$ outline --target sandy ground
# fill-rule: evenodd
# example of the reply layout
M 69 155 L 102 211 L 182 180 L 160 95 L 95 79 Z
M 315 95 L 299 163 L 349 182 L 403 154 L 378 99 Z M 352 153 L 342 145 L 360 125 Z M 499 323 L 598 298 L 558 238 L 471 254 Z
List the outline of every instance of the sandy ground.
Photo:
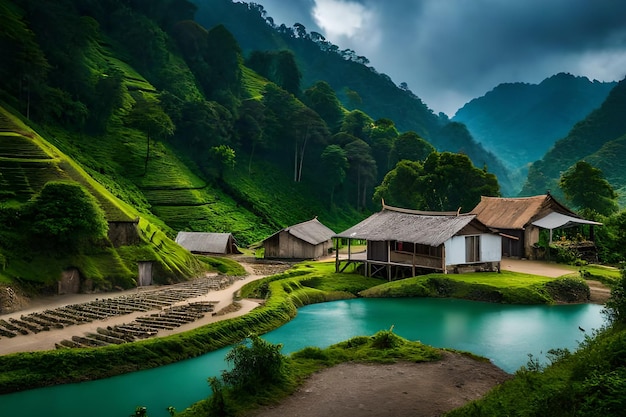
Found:
M 369 416 L 384 416 L 405 417 L 437 416 L 481 397 L 495 386 L 512 377 L 489 362 L 481 362 L 459 354 L 445 352 L 442 360 L 436 362 L 418 363 L 403 363 L 379 365 L 357 364 L 342 364 L 312 375 L 298 391 L 276 406 L 263 408 L 251 413 L 249 417 L 314 417 L 337 416 L 346 417 Z
M 20 352 L 55 349 L 55 344 L 65 339 L 70 339 L 74 336 L 82 336 L 88 332 L 96 332 L 98 327 L 112 326 L 131 322 L 139 316 L 145 316 L 161 310 L 138 312 L 121 316 L 112 317 L 99 321 L 66 327 L 62 329 L 53 329 L 35 334 L 19 335 L 13 338 L 0 338 L 0 355 L 16 352 Z M 243 299 L 237 302 L 239 308 L 235 310 L 232 307 L 234 296 L 239 289 L 248 282 L 262 278 L 264 275 L 249 275 L 244 278 L 236 281 L 226 289 L 211 291 L 200 297 L 192 298 L 176 304 L 206 301 L 217 302 L 215 309 L 216 315 L 206 314 L 203 318 L 176 328 L 172 330 L 160 330 L 157 336 L 164 336 L 185 331 L 221 320 L 245 314 L 259 306 L 259 301 Z M 0 319 L 7 320 L 12 317 L 17 318 L 30 313 L 67 305 L 92 301 L 98 298 L 102 299 L 111 298 L 142 291 L 140 288 L 126 291 L 107 294 L 78 294 L 43 297 L 32 302 L 28 308 L 11 314 L 0 315 Z M 219 312 L 225 309 L 230 312 L 224 313 Z
M 298 391 L 277 406 L 256 410 L 250 417 L 319 417 L 333 415 L 345 417 L 368 416 L 437 416 L 480 397 L 511 376 L 489 362 L 478 361 L 459 354 L 446 352 L 440 361 L 420 364 L 404 363 L 389 365 L 344 364 L 313 374 Z M 34 334 L 0 339 L 0 354 L 15 352 L 54 349 L 54 343 L 94 330 L 98 327 L 131 322 L 135 315 L 126 315 L 97 322 Z M 202 319 L 170 331 L 159 332 L 159 336 L 180 332 L 219 320 L 245 314 L 260 304 L 254 300 L 240 300 L 240 309 L 231 312 L 234 294 L 246 283 L 261 278 L 250 265 L 244 265 L 251 275 L 237 281 L 231 286 L 221 291 L 211 291 L 204 296 L 184 301 L 217 301 L 215 312 L 224 309 L 231 311 L 223 315 L 207 315 Z M 99 297 L 120 296 L 124 292 L 107 295 L 92 295 L 86 294 L 59 296 L 43 298 L 31 303 L 29 308 L 16 313 L 0 316 L 5 319 L 60 306 L 90 301 Z M 566 274 L 572 271 L 555 264 L 527 260 L 503 259 L 501 269 L 555 277 Z M 595 281 L 588 281 L 592 291 L 592 302 L 603 303 L 610 293 L 607 287 Z M 136 315 L 144 315 L 150 312 L 143 312 Z M 141 291 L 134 289 L 126 293 Z

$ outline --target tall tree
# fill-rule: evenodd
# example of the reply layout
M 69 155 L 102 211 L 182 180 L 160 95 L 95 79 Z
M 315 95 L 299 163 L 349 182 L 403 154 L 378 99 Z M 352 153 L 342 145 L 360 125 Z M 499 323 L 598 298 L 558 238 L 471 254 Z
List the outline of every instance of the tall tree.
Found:
M 175 127 L 168 115 L 162 109 L 157 98 L 147 93 L 140 92 L 133 95 L 135 102 L 131 111 L 126 118 L 126 123 L 130 126 L 142 131 L 146 137 L 146 152 L 143 175 L 147 174 L 150 151 L 151 140 L 159 140 L 173 135 Z
M 581 210 L 591 210 L 606 216 L 610 215 L 618 211 L 617 199 L 617 195 L 609 183 L 600 169 L 596 168 L 584 161 L 579 161 L 562 174 L 559 181 L 559 185 L 563 191 L 567 199 L 577 208 Z
M 302 106 L 291 115 L 292 121 L 292 126 L 294 149 L 294 182 L 300 182 L 302 177 L 302 171 L 304 163 L 304 158 L 307 147 L 310 143 L 319 144 L 325 144 L 329 136 L 326 125 L 316 112 L 307 107 Z
M 350 134 L 364 141 L 369 144 L 370 142 L 370 135 L 374 122 L 367 114 L 359 110 L 353 110 L 344 117 L 340 131 L 346 133 Z
M 395 165 L 395 161 L 392 165 L 390 159 L 390 155 L 394 142 L 399 134 L 392 119 L 382 118 L 375 121 L 370 132 L 372 152 L 377 164 L 378 172 L 379 176 L 376 181 L 381 181 L 386 173 Z
M 333 206 L 335 189 L 344 182 L 346 176 L 346 172 L 349 166 L 346 151 L 337 145 L 329 145 L 324 150 L 321 156 L 325 176 L 329 177 L 329 182 L 331 186 L 330 199 L 330 205 Z
M 425 172 L 422 163 L 417 161 L 401 160 L 395 167 L 386 174 L 381 184 L 375 188 L 375 192 L 373 198 L 374 202 L 378 203 L 382 200 L 391 205 L 404 208 L 413 209 L 418 209 L 424 206 L 423 199 L 420 193 L 417 192 L 420 177 Z
M 349 163 L 349 171 L 352 181 L 356 188 L 356 205 L 357 209 L 365 209 L 367 206 L 367 201 L 368 189 L 373 185 L 377 175 L 376 163 L 371 154 L 371 148 L 365 141 L 358 139 L 344 146 Z
M 304 91 L 304 101 L 310 108 L 317 112 L 326 123 L 331 131 L 334 132 L 338 129 L 344 114 L 342 107 L 334 91 L 326 81 L 319 81 Z

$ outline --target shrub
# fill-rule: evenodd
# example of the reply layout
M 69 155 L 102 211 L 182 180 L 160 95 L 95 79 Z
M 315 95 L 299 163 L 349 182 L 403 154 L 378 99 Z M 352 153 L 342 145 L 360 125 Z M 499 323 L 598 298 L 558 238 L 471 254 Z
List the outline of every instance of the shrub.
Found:
M 38 238 L 41 243 L 46 242 L 52 249 L 59 246 L 69 249 L 76 249 L 86 242 L 93 241 L 106 237 L 108 226 L 104 213 L 93 196 L 80 185 L 76 183 L 64 182 L 48 182 L 41 191 L 39 195 L 30 203 L 27 209 L 28 218 L 32 219 L 31 228 L 31 233 Z
M 606 303 L 604 312 L 611 322 L 617 322 L 626 323 L 626 269 L 623 269 L 621 273 L 621 278 L 612 286 L 610 299 Z
M 248 345 L 245 341 L 235 346 L 226 356 L 226 360 L 233 364 L 233 369 L 222 373 L 223 382 L 237 390 L 243 390 L 249 392 L 254 392 L 268 384 L 278 383 L 284 380 L 285 372 L 285 357 L 279 352 L 282 348 L 282 344 L 275 345 L 268 342 L 253 334 L 248 337 L 250 344 Z

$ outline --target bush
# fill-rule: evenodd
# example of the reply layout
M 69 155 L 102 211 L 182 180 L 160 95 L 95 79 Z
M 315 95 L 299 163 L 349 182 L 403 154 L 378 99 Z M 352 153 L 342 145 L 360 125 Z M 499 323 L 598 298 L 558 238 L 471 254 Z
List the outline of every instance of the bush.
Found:
M 44 243 L 51 248 L 60 247 L 71 249 L 76 249 L 86 242 L 93 241 L 106 237 L 108 226 L 104 213 L 93 196 L 80 185 L 76 183 L 66 182 L 48 182 L 37 197 L 30 203 L 27 209 L 28 218 L 32 219 L 31 228 L 31 233 L 39 239 L 39 243 Z
M 613 286 L 611 290 L 611 295 L 609 299 L 606 303 L 606 307 L 604 311 L 611 322 L 626 323 L 626 269 L 623 269 L 621 273 L 621 277 Z
M 252 342 L 248 346 L 245 341 L 235 346 L 226 356 L 226 360 L 233 364 L 233 370 L 221 373 L 225 384 L 230 386 L 237 390 L 241 390 L 251 393 L 255 392 L 259 389 L 264 387 L 268 384 L 278 383 L 284 380 L 285 366 L 285 357 L 279 352 L 282 348 L 282 344 L 274 345 L 262 339 L 257 335 L 250 335 L 248 339 Z

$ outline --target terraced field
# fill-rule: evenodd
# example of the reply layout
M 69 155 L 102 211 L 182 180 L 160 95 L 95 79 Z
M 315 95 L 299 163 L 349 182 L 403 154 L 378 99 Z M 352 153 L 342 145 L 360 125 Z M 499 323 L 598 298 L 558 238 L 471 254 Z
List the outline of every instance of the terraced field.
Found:
M 12 200 L 22 203 L 26 202 L 39 192 L 48 181 L 71 180 L 79 182 L 94 195 L 105 212 L 108 221 L 126 221 L 133 220 L 113 200 L 102 193 L 93 182 L 66 158 L 45 142 L 10 118 L 4 111 L 0 108 L 0 202 Z

